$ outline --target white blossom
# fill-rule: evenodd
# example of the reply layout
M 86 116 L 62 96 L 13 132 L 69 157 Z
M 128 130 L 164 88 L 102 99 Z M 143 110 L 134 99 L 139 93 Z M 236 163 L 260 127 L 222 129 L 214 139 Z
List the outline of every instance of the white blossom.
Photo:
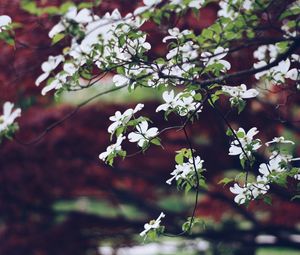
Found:
M 229 5 L 228 1 L 220 1 L 219 3 L 220 9 L 218 12 L 218 16 L 220 17 L 224 17 L 229 18 L 232 20 L 234 20 L 239 14 L 239 12 L 234 10 L 235 9 L 231 6 L 236 6 L 237 4 L 237 0 L 232 0 L 230 4 Z M 246 10 L 248 10 L 252 9 L 252 6 L 254 1 L 252 0 L 245 0 L 240 2 L 242 2 L 242 3 L 241 7 Z
M 202 59 L 203 57 L 204 65 L 205 63 L 207 67 L 216 63 L 222 64 L 224 68 L 223 69 L 222 71 L 225 71 L 230 69 L 231 68 L 231 64 L 227 61 L 222 59 L 227 55 L 227 53 L 228 49 L 224 49 L 224 48 L 220 46 L 216 48 L 213 53 L 209 52 L 203 52 L 201 55 Z
M 256 183 L 252 183 L 252 187 L 253 187 L 251 191 L 254 198 L 258 197 L 259 195 L 263 195 L 267 193 L 267 192 L 270 188 L 269 184 L 268 186 L 269 181 L 266 176 L 257 175 Z
M 268 178 L 265 176 L 258 175 L 256 179 L 256 182 L 248 183 L 247 184 L 247 185 L 240 186 L 239 184 L 235 183 L 233 187 L 230 187 L 230 191 L 234 194 L 236 195 L 234 199 L 234 201 L 238 204 L 243 204 L 247 201 L 254 199 L 256 199 L 258 196 L 266 194 L 270 188 Z
M 41 66 L 42 70 L 44 73 L 37 78 L 36 82 L 35 82 L 37 86 L 41 84 L 40 83 L 47 79 L 52 71 L 62 62 L 64 61 L 64 59 L 63 55 L 59 55 L 57 56 L 49 56 L 47 61 L 43 62 Z
M 271 173 L 276 172 L 282 172 L 286 170 L 280 165 L 281 161 L 282 160 L 278 157 L 276 158 L 272 159 L 268 162 L 270 163 L 264 163 L 260 164 L 259 168 L 259 172 L 264 176 L 269 176 Z
M 200 108 L 198 107 L 202 104 L 200 103 L 196 103 L 193 97 L 195 94 L 196 93 L 192 91 L 191 94 L 191 96 L 182 96 L 180 101 L 177 103 L 179 103 L 178 112 L 180 116 L 186 116 L 188 113 L 193 112 L 197 110 L 197 112 L 201 112 L 202 111 L 202 107 Z M 198 108 L 200 109 L 197 109 Z
M 113 79 L 113 83 L 114 83 L 116 87 L 121 87 L 126 85 L 129 84 L 130 80 L 130 79 L 123 75 L 115 74 L 117 75 L 114 75 Z
M 61 32 L 63 32 L 65 29 L 65 27 L 62 22 L 59 22 L 59 23 L 52 27 L 53 28 L 49 31 L 48 35 L 50 38 L 54 38 L 53 37 Z
M 139 104 L 133 109 L 127 109 L 123 114 L 119 111 L 116 111 L 114 116 L 111 116 L 109 119 L 114 122 L 108 127 L 108 132 L 112 134 L 114 133 L 116 129 L 127 124 L 136 112 L 140 111 L 144 106 L 143 104 Z
M 44 95 L 50 91 L 54 89 L 57 90 L 63 87 L 64 83 L 66 83 L 68 75 L 67 73 L 58 73 L 50 83 L 42 89 L 41 94 Z
M 167 40 L 178 39 L 180 39 L 184 37 L 184 36 L 193 33 L 189 30 L 186 30 L 180 31 L 179 28 L 175 27 L 171 29 L 168 29 L 168 31 L 169 35 L 163 38 L 162 42 L 165 43 L 166 43 Z
M 286 38 L 295 37 L 297 36 L 297 32 L 296 30 L 292 31 L 290 25 L 289 27 L 288 23 L 284 23 L 286 24 L 283 24 L 281 28 L 283 32 L 284 30 L 285 34 L 286 35 L 282 35 Z
M 300 63 L 300 55 L 298 54 L 292 54 L 291 57 L 292 62 Z
M 5 15 L 1 15 L 0 18 L 0 33 L 4 30 L 5 30 L 8 25 L 12 22 L 12 20 L 9 16 Z
M 238 204 L 244 204 L 248 198 L 250 194 L 249 190 L 245 187 L 240 187 L 236 182 L 233 187 L 230 187 L 230 191 L 234 194 L 236 194 L 234 201 Z
M 182 45 L 178 47 L 176 47 L 172 49 L 167 53 L 166 58 L 169 60 L 174 58 L 175 57 L 177 58 L 179 55 L 182 59 L 182 62 L 187 62 L 189 61 L 197 58 L 199 54 L 198 55 L 198 50 L 199 46 L 194 44 L 194 42 L 192 41 L 187 41 Z
M 200 103 L 195 102 L 194 97 L 196 93 L 194 92 L 196 91 L 186 92 L 182 92 L 178 93 L 175 97 L 173 90 L 169 91 L 171 92 L 165 91 L 162 96 L 166 103 L 161 105 L 157 107 L 156 112 L 161 111 L 175 110 L 180 116 L 186 116 L 189 112 L 193 112 L 197 109 L 199 110 L 196 112 L 201 112 L 202 108 L 198 109 L 200 105 Z
M 150 139 L 158 135 L 158 128 L 154 127 L 148 129 L 148 125 L 149 126 L 147 121 L 143 121 L 136 126 L 136 129 L 137 131 L 132 132 L 128 134 L 128 138 L 130 142 L 137 142 L 139 147 L 142 147 L 149 142 Z
M 257 69 L 261 68 L 267 65 L 267 62 L 263 60 L 258 62 L 257 62 L 253 64 L 253 66 L 256 70 Z M 258 72 L 255 74 L 255 78 L 258 80 L 263 76 L 269 73 L 268 69 L 263 71 Z
M 293 158 L 293 156 L 289 154 L 285 154 L 281 153 L 280 152 L 275 150 L 276 151 L 273 151 L 270 157 L 270 159 L 268 163 L 264 163 L 260 164 L 259 168 L 259 172 L 265 176 L 269 176 L 272 173 L 276 172 L 278 173 L 283 172 L 287 170 L 287 166 L 290 162 L 295 161 L 299 161 L 300 159 L 300 158 Z
M 200 9 L 203 5 L 205 2 L 205 0 L 191 0 L 193 1 L 189 2 L 188 6 L 191 8 L 195 8 Z
M 190 158 L 188 162 L 182 164 L 178 164 L 176 165 L 174 170 L 171 173 L 172 177 L 165 182 L 170 185 L 175 178 L 176 181 L 180 179 L 187 179 L 191 173 L 195 173 L 195 167 L 197 172 L 203 170 L 203 163 L 204 161 L 198 156 L 194 158 L 194 160 L 193 162 L 193 158 Z M 195 160 L 195 165 L 194 167 L 194 162 Z
M 297 80 L 299 72 L 300 71 L 295 68 L 289 70 L 291 64 L 290 59 L 288 59 L 280 61 L 278 65 L 267 70 L 256 73 L 255 76 L 256 79 L 260 79 L 263 75 L 264 76 L 270 77 L 275 84 L 279 84 L 284 83 L 286 78 L 288 78 L 293 80 Z M 266 61 L 263 60 L 253 64 L 254 68 L 260 68 L 267 65 Z M 274 58 L 269 61 L 272 62 L 275 60 Z
M 88 23 L 92 21 L 93 19 L 91 15 L 91 11 L 85 8 L 81 9 L 78 13 L 77 11 L 77 7 L 70 7 L 68 11 L 65 15 L 64 17 L 68 20 L 74 21 L 78 23 Z
M 165 215 L 162 211 L 161 213 L 157 219 L 155 220 L 150 221 L 150 222 L 145 224 L 144 227 L 144 232 L 143 230 L 140 234 L 140 236 L 145 236 L 150 230 L 154 229 L 158 229 L 160 226 L 162 218 L 166 217 L 165 216 Z
M 266 57 L 267 51 L 270 58 L 273 59 L 277 57 L 279 53 L 279 51 L 278 47 L 275 46 L 277 45 L 261 45 L 263 46 L 259 46 L 256 51 L 255 50 L 253 54 L 254 58 L 255 58 L 259 60 L 265 60 L 267 56 Z
M 300 71 L 299 69 L 295 68 L 294 68 L 290 70 L 285 74 L 285 78 L 287 78 L 295 81 L 298 80 L 299 75 Z
M 0 133 L 6 130 L 10 125 L 14 123 L 15 119 L 21 116 L 21 109 L 19 108 L 13 110 L 14 104 L 8 101 L 4 103 L 3 108 L 3 113 L 0 117 Z
M 259 139 L 257 139 L 253 140 L 253 137 L 259 132 L 256 127 L 253 127 L 246 133 L 244 129 L 239 127 L 238 131 L 234 131 L 238 139 L 231 142 L 231 145 L 229 149 L 229 155 L 239 155 L 240 159 L 251 156 L 252 153 L 261 147 L 261 144 Z M 246 152 L 247 156 L 245 154 Z
M 108 146 L 105 152 L 103 152 L 99 155 L 99 159 L 106 161 L 106 160 L 111 154 L 115 155 L 119 152 L 123 150 L 122 149 L 121 145 L 124 139 L 126 139 L 127 138 L 122 135 L 122 134 L 117 137 L 117 140 L 115 144 L 112 144 Z
M 241 86 L 227 86 L 223 85 L 222 87 L 222 91 L 223 91 L 231 96 L 230 101 L 233 102 L 234 100 L 238 100 L 251 98 L 255 97 L 260 93 L 255 89 L 248 89 L 247 91 L 247 86 L 244 84 L 239 85 Z
M 300 160 L 300 158 L 293 158 L 293 156 L 287 153 L 283 153 L 279 151 L 275 151 L 277 150 L 273 151 L 270 157 L 271 160 L 275 159 L 282 162 L 286 163 L 294 161 L 296 161 Z
M 69 75 L 71 76 L 77 72 L 78 68 L 72 63 L 68 62 L 69 63 L 65 63 L 63 67 L 64 71 Z
M 53 27 L 48 34 L 50 38 L 52 38 L 56 35 L 60 33 L 65 31 L 65 30 L 70 24 L 70 22 L 75 22 L 79 24 L 86 24 L 92 21 L 93 19 L 91 15 L 91 11 L 85 8 L 81 10 L 77 13 L 77 7 L 73 6 L 71 7 L 70 7 L 66 14 L 62 17 L 62 20 Z
M 242 5 L 245 10 L 250 10 L 252 7 L 254 1 L 252 0 L 244 0 L 243 3 L 243 5 Z
M 270 71 L 273 79 L 276 83 L 284 83 L 285 79 L 286 74 L 287 75 L 289 76 L 288 72 L 290 67 L 290 61 L 291 60 L 287 59 L 286 60 L 279 62 L 279 64 L 271 69 Z
M 167 111 L 167 110 L 176 108 L 179 104 L 178 103 L 178 94 L 175 98 L 174 94 L 174 90 L 170 90 L 172 91 L 165 91 L 162 95 L 163 98 L 166 103 L 161 105 L 157 107 L 156 112 L 163 111 Z
M 139 7 L 134 11 L 134 15 L 139 15 L 148 10 L 151 10 L 151 6 L 152 7 L 160 3 L 163 0 L 143 0 L 144 5 L 145 6 Z
M 170 0 L 170 4 L 177 5 L 182 4 L 183 0 Z
M 148 51 L 152 48 L 151 47 L 150 43 L 146 42 L 146 35 L 143 36 L 138 38 L 134 40 L 127 40 L 126 48 L 132 56 L 136 55 L 136 54 L 139 50 L 139 49 L 143 48 L 144 50 Z
M 275 143 L 292 144 L 296 144 L 294 142 L 289 140 L 285 140 L 285 138 L 281 136 L 282 137 L 275 137 L 270 141 L 265 143 L 266 146 L 270 146 L 268 145 Z
M 247 185 L 240 186 L 239 184 L 235 183 L 233 187 L 230 187 L 230 191 L 234 194 L 236 195 L 234 199 L 235 202 L 239 204 L 243 204 L 247 201 L 254 199 L 256 199 L 258 196 L 266 194 L 270 188 L 268 179 L 264 174 L 263 176 L 259 175 L 258 175 L 256 179 L 256 182 L 248 183 L 247 184 Z
M 235 12 L 230 6 L 227 2 L 228 1 L 220 1 L 219 3 L 220 9 L 217 14 L 218 14 L 219 17 L 224 17 L 229 18 L 233 20 L 238 16 L 238 12 Z

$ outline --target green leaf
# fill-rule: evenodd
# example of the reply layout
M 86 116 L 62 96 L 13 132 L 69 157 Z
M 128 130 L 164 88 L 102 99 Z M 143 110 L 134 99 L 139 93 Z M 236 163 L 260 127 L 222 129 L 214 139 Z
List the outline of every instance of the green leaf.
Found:
M 201 178 L 200 180 L 199 178 L 199 187 L 205 190 L 209 189 L 208 188 L 208 186 L 205 180 L 206 179 Z
M 175 158 L 175 162 L 180 165 L 183 164 L 184 158 L 183 154 L 181 153 L 180 153 L 176 155 Z
M 38 8 L 37 7 L 35 2 L 30 0 L 22 0 L 21 3 L 21 8 L 25 11 L 26 11 L 31 14 L 35 15 L 39 15 L 39 13 L 40 13 Z
M 264 198 L 263 199 L 266 204 L 271 205 L 272 205 L 272 198 L 269 196 L 264 196 Z
M 121 66 L 117 67 L 116 71 L 117 71 L 118 74 L 125 75 L 125 68 Z
M 194 97 L 195 100 L 197 101 L 201 101 L 202 99 L 202 94 L 201 93 L 197 93 Z
M 59 33 L 55 35 L 52 40 L 52 45 L 56 44 L 57 43 L 62 40 L 65 36 L 65 34 Z
M 15 44 L 14 38 L 12 37 L 8 31 L 3 31 L 1 32 L 0 33 L 0 40 L 4 41 L 5 43 L 9 45 L 14 46 Z
M 210 39 L 212 39 L 214 35 L 213 31 L 212 31 L 208 29 L 204 29 L 202 33 L 200 34 L 204 37 Z
M 223 186 L 227 185 L 229 183 L 235 181 L 233 179 L 225 177 L 226 178 L 224 178 L 217 183 L 219 184 L 223 184 Z
M 157 234 L 155 230 L 153 229 L 149 231 L 148 230 L 147 237 L 151 240 L 156 240 L 157 238 Z
M 233 133 L 231 129 L 229 127 L 226 132 L 226 135 L 229 136 L 233 136 Z
M 62 14 L 66 13 L 69 9 L 70 7 L 75 6 L 75 4 L 71 2 L 65 2 L 67 3 L 63 3 L 60 7 L 59 10 L 60 8 L 60 13 Z
M 275 183 L 276 183 L 281 186 L 286 187 L 287 187 L 287 174 L 285 173 L 283 173 L 276 176 L 279 177 L 275 179 Z
M 287 10 L 282 13 L 279 18 L 281 20 L 285 18 L 290 16 L 299 15 L 300 13 L 300 7 L 296 6 L 295 7 Z
M 55 6 L 48 6 L 50 7 L 40 8 L 39 11 L 40 15 L 45 13 L 47 14 L 54 15 L 58 13 L 59 13 L 59 8 Z
M 243 169 L 245 169 L 245 165 L 246 161 L 244 158 L 241 158 L 240 161 L 240 163 Z M 243 152 L 243 154 L 244 154 L 244 153 Z
M 185 184 L 185 188 L 184 191 L 186 195 L 192 188 L 192 187 L 189 183 L 185 182 L 186 186 Z
M 236 175 L 235 180 L 237 182 L 242 181 L 240 180 L 244 181 L 246 177 L 246 173 L 242 172 L 243 173 L 238 173 L 240 174 Z
M 93 7 L 94 5 L 94 3 L 84 2 L 82 4 L 81 2 L 78 6 L 78 9 L 82 9 L 85 8 L 89 9 Z
M 244 132 L 240 131 L 236 133 L 237 137 L 240 138 L 244 138 L 245 134 Z
M 124 159 L 126 157 L 127 153 L 126 151 L 122 150 L 120 151 L 118 151 L 118 155 L 122 157 Z
M 102 0 L 94 0 L 94 6 L 99 6 L 101 4 Z
M 150 142 L 153 144 L 158 145 L 156 146 L 161 146 L 161 143 L 159 138 L 154 138 L 153 140 L 152 138 Z
M 246 105 L 246 102 L 243 100 L 238 100 L 237 105 L 238 110 L 238 114 L 240 114 L 244 109 Z

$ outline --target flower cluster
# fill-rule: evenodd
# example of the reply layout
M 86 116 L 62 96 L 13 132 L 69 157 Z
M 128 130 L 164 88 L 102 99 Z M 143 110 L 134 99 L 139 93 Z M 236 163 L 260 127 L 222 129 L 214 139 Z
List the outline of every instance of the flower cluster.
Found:
M 218 16 L 220 17 L 224 17 L 229 18 L 232 20 L 233 20 L 237 17 L 239 13 L 235 10 L 236 6 L 240 5 L 241 8 L 245 10 L 249 10 L 253 8 L 253 1 L 249 0 L 245 0 L 241 1 L 237 0 L 232 0 L 231 2 L 225 1 L 220 1 L 219 3 L 220 9 L 218 12 Z
M 41 70 L 42 69 L 44 73 L 37 78 L 36 83 L 37 86 L 46 79 L 48 78 L 52 71 L 54 71 L 58 66 L 58 65 L 64 61 L 64 57 L 61 55 L 57 55 L 59 56 L 49 56 L 47 61 L 43 62 L 41 66 Z
M 255 74 L 255 78 L 258 80 L 263 77 L 265 77 L 275 84 L 283 84 L 285 81 L 285 79 L 290 79 L 295 81 L 298 80 L 299 73 L 299 69 L 295 68 L 291 68 L 291 62 L 299 62 L 298 59 L 299 59 L 297 54 L 293 54 L 290 59 L 288 58 L 285 60 L 280 61 L 277 65 L 267 70 L 262 71 Z M 254 57 L 260 61 L 253 64 L 254 68 L 260 68 L 265 66 L 269 63 L 273 62 L 278 54 L 278 48 L 274 45 L 270 45 L 266 46 L 260 46 L 254 53 Z M 267 59 L 266 53 L 268 49 L 269 53 L 269 62 Z
M 36 84 L 38 85 L 46 79 L 58 65 L 61 58 L 66 61 L 62 70 L 49 80 L 47 85 L 41 93 L 44 94 L 53 89 L 57 90 L 62 89 L 75 90 L 83 86 L 80 78 L 91 80 L 93 79 L 93 75 L 87 72 L 93 63 L 101 70 L 109 69 L 113 66 L 122 66 L 122 74 L 134 69 L 134 67 L 127 64 L 136 56 L 140 57 L 151 48 L 150 44 L 146 42 L 146 34 L 136 29 L 141 26 L 143 22 L 140 18 L 129 14 L 123 18 L 117 9 L 111 13 L 107 13 L 102 17 L 95 15 L 88 9 L 83 9 L 78 12 L 76 7 L 71 7 L 61 19 L 59 23 L 55 25 L 49 33 L 49 37 L 56 41 L 56 38 L 62 38 L 67 35 L 72 35 L 71 46 L 64 50 L 63 54 L 49 60 L 42 65 L 43 74 L 37 79 Z M 143 71 L 139 66 L 135 74 L 139 74 Z M 119 85 L 121 81 L 115 83 Z M 118 80 L 119 76 L 114 79 Z
M 300 158 L 293 158 L 293 156 L 285 149 L 284 145 L 292 145 L 296 144 L 294 142 L 290 140 L 286 140 L 284 137 L 280 136 L 281 137 L 275 137 L 270 141 L 265 143 L 266 147 L 271 147 L 270 150 L 271 150 L 271 154 L 269 158 L 269 163 L 265 163 L 260 165 L 259 172 L 265 176 L 270 178 L 275 181 L 278 179 L 277 173 L 286 173 L 292 169 L 291 164 L 294 161 L 299 161 L 300 159 Z M 292 176 L 297 179 L 298 173 L 298 171 L 295 167 L 294 171 L 296 171 L 293 175 L 292 171 Z M 274 175 L 275 172 L 275 177 Z
M 126 156 L 125 151 L 123 151 L 121 146 L 122 142 L 126 139 L 122 134 L 118 136 L 117 139 L 116 143 L 112 144 L 107 147 L 106 151 L 101 153 L 99 156 L 100 159 L 107 162 L 112 166 L 113 160 L 116 156 L 122 156 L 122 157 Z
M 242 159 L 247 160 L 252 158 L 252 154 L 261 147 L 261 143 L 259 139 L 253 139 L 254 136 L 259 132 L 256 127 L 253 127 L 246 133 L 244 129 L 240 128 L 236 131 L 234 131 L 235 135 L 231 134 L 232 135 L 233 135 L 235 139 L 231 142 L 231 145 L 229 149 L 229 155 L 239 155 L 239 158 Z
M 139 104 L 133 109 L 131 108 L 126 110 L 123 114 L 119 111 L 116 111 L 114 116 L 111 116 L 109 119 L 114 122 L 108 127 L 108 132 L 112 134 L 114 134 L 117 129 L 121 127 L 123 128 L 126 127 L 126 126 L 133 116 L 136 113 L 141 110 L 144 106 L 143 104 Z
M 14 123 L 16 118 L 20 117 L 21 115 L 21 109 L 19 108 L 13 110 L 14 106 L 14 104 L 8 101 L 4 103 L 3 108 L 3 113 L 4 114 L 0 115 L 0 142 L 3 136 L 4 137 L 11 139 L 11 138 L 13 134 L 18 128 L 18 127 L 17 123 Z
M 163 38 L 162 42 L 165 43 L 169 40 L 179 40 L 192 33 L 190 30 L 186 30 L 180 31 L 179 28 L 175 27 L 171 29 L 168 29 L 168 31 L 169 35 Z
M 263 45 L 258 47 L 256 51 L 255 50 L 253 54 L 254 58 L 255 58 L 259 60 L 265 60 L 266 58 L 273 59 L 277 57 L 279 53 L 279 50 L 277 46 L 276 48 L 276 45 L 269 44 L 271 45 Z
M 234 199 L 235 202 L 239 204 L 243 204 L 253 199 L 256 199 L 258 196 L 266 194 L 270 187 L 268 184 L 268 179 L 263 176 L 258 175 L 257 178 L 256 182 L 248 183 L 245 185 L 240 186 L 239 184 L 235 183 L 233 187 L 230 187 L 230 191 L 234 194 L 236 195 Z
M 116 143 L 108 146 L 107 150 L 99 155 L 100 159 L 112 165 L 114 158 L 118 156 L 125 157 L 127 152 L 121 148 L 121 144 L 126 138 L 125 134 L 128 128 L 134 128 L 134 130 L 128 134 L 127 139 L 128 137 L 129 142 L 135 143 L 144 150 L 149 146 L 149 143 L 160 145 L 158 136 L 159 133 L 156 127 L 149 128 L 149 124 L 146 118 L 143 117 L 135 118 L 135 114 L 143 109 L 144 105 L 138 103 L 134 109 L 130 108 L 123 113 L 116 111 L 114 115 L 109 118 L 113 123 L 108 127 L 108 131 L 111 135 L 111 139 L 116 134 L 117 141 Z
M 76 26 L 80 31 L 84 33 L 84 24 L 86 24 L 92 21 L 93 19 L 92 15 L 90 10 L 84 8 L 78 12 L 76 6 L 71 6 L 73 7 L 70 7 L 66 14 L 62 17 L 61 21 L 52 28 L 49 33 L 49 37 L 52 38 L 60 33 L 64 32 L 69 29 L 72 29 L 71 26 Z
M 224 48 L 219 46 L 219 47 L 216 48 L 213 53 L 209 52 L 204 52 L 201 54 L 202 60 L 203 58 L 204 64 L 208 67 L 217 64 L 221 65 L 220 71 L 224 72 L 230 69 L 231 68 L 231 64 L 227 61 L 223 59 L 227 54 L 228 49 L 224 49 Z
M 143 0 L 144 6 L 139 7 L 134 11 L 134 15 L 139 15 L 145 12 L 146 11 L 150 11 L 154 9 L 152 8 L 156 7 L 154 6 L 158 4 L 163 0 Z
M 155 127 L 149 128 L 149 125 L 147 121 L 144 121 L 136 125 L 136 131 L 134 131 L 128 134 L 128 138 L 130 142 L 134 143 L 137 142 L 138 146 L 142 148 L 146 148 L 146 146 L 150 143 L 151 139 L 157 136 L 158 134 L 158 128 Z
M 244 84 L 239 85 L 241 86 L 227 86 L 223 85 L 222 87 L 222 91 L 231 96 L 229 100 L 231 104 L 231 106 L 235 106 L 239 108 L 239 111 L 243 110 L 245 104 L 243 99 L 247 99 L 256 97 L 259 93 L 256 89 L 247 89 L 247 86 Z
M 178 93 L 175 97 L 174 91 L 172 90 L 170 91 L 165 91 L 162 96 L 164 100 L 166 103 L 163 104 L 157 107 L 156 112 L 163 111 L 167 113 L 171 112 L 173 111 L 177 113 L 181 116 L 185 116 L 190 113 L 195 111 L 200 112 L 201 112 L 202 108 L 200 107 L 202 103 L 196 102 L 195 97 L 196 94 L 195 91 L 187 92 L 182 92 Z
M 175 63 L 179 61 L 185 63 L 183 62 L 188 62 L 197 58 L 199 54 L 198 53 L 199 46 L 197 45 L 192 41 L 186 41 L 188 42 L 184 42 L 184 44 L 174 48 L 169 51 L 166 56 L 167 60 L 173 59 Z
M 174 180 L 179 181 L 177 180 L 184 181 L 191 181 L 197 172 L 197 174 L 205 170 L 203 168 L 203 163 L 204 161 L 198 156 L 193 159 L 194 158 L 189 158 L 188 162 L 185 162 L 181 164 L 178 164 L 174 167 L 176 168 L 171 172 L 172 177 L 165 182 L 170 185 L 171 185 L 172 181 Z M 196 166 L 196 170 L 195 168 Z
M 100 17 L 89 9 L 73 7 L 66 11 L 59 21 L 48 33 L 54 44 L 66 36 L 70 37 L 70 45 L 63 50 L 62 54 L 51 56 L 41 66 L 43 73 L 36 79 L 36 86 L 48 80 L 42 91 L 43 96 L 51 90 L 78 90 L 97 83 L 107 73 L 113 74 L 112 79 L 115 89 L 127 87 L 130 92 L 139 87 L 161 91 L 164 102 L 156 108 L 156 112 L 164 111 L 166 117 L 173 112 L 189 121 L 201 111 L 207 100 L 201 100 L 205 96 L 213 107 L 221 94 L 228 95 L 231 106 L 238 108 L 238 114 L 246 107 L 246 99 L 258 97 L 259 92 L 253 88 L 248 89 L 246 85 L 232 86 L 219 85 L 232 75 L 227 73 L 231 68 L 231 64 L 227 58 L 228 53 L 234 56 L 236 49 L 231 47 L 241 39 L 254 40 L 256 33 L 255 27 L 260 23 L 256 14 L 261 12 L 262 6 L 254 1 L 244 0 L 219 1 L 218 21 L 202 30 L 200 34 L 188 29 L 182 30 L 176 27 L 162 30 L 169 31 L 163 38 L 166 54 L 156 59 L 150 57 L 151 46 L 147 40 L 147 34 L 140 28 L 146 20 L 151 20 L 159 24 L 164 19 L 168 19 L 172 12 L 184 14 L 187 8 L 199 9 L 210 2 L 203 0 L 143 0 L 141 6 L 123 17 L 117 9 Z M 294 143 L 281 137 L 276 137 L 264 145 L 271 150 L 268 163 L 261 163 L 258 170 L 259 174 L 253 179 L 235 183 L 229 190 L 236 195 L 234 201 L 242 205 L 253 199 L 260 198 L 268 192 L 271 183 L 283 184 L 287 176 L 300 179 L 299 170 L 292 167 L 292 161 L 299 160 L 279 147 Z M 123 145 L 125 140 L 136 144 L 139 151 L 145 151 L 151 144 L 160 145 L 159 130 L 153 126 L 148 118 L 136 115 L 145 105 L 140 104 L 123 112 L 117 111 L 109 118 L 112 122 L 108 128 L 112 143 L 99 155 L 100 159 L 112 165 L 115 157 L 126 157 L 127 153 Z M 296 82 L 300 76 L 297 67 L 300 57 L 294 54 L 280 61 L 277 65 L 262 71 L 255 70 L 271 63 L 287 50 L 296 34 L 296 22 L 287 22 L 281 26 L 283 38 L 291 38 L 285 41 L 280 39 L 277 44 L 259 45 L 253 54 L 257 61 L 248 73 L 255 74 L 256 79 L 266 78 L 276 84 L 283 84 L 287 78 Z M 179 150 L 175 158 L 176 166 L 166 183 L 171 185 L 175 179 L 177 187 L 186 189 L 205 187 L 203 161 L 199 156 L 194 156 L 194 152 L 192 148 Z M 243 168 L 247 171 L 254 166 L 255 154 L 262 145 L 260 140 L 254 138 L 258 131 L 255 126 L 247 132 L 241 127 L 235 132 L 228 123 L 229 128 L 228 135 L 232 138 L 228 155 L 239 156 Z M 160 220 L 166 216 L 162 213 L 157 219 L 145 224 L 145 230 L 139 235 L 144 236 L 157 235 L 163 231 Z M 0 32 L 11 21 L 0 15 Z M 290 12 L 282 13 L 289 18 Z M 246 74 L 248 70 L 241 72 Z
M 266 194 L 270 188 L 270 183 L 276 183 L 284 186 L 286 183 L 286 178 L 289 176 L 298 179 L 300 173 L 300 169 L 291 167 L 291 162 L 300 160 L 300 158 L 293 158 L 289 153 L 281 151 L 280 145 L 289 144 L 294 144 L 294 141 L 287 140 L 283 137 L 276 137 L 270 141 L 265 143 L 266 147 L 273 146 L 271 156 L 270 154 L 269 162 L 260 164 L 258 170 L 261 175 L 258 175 L 255 182 L 249 182 L 243 185 L 235 183 L 233 187 L 229 187 L 231 192 L 236 195 L 234 201 L 239 204 L 243 204 L 248 202 L 261 196 Z
M 156 220 L 152 220 L 144 225 L 144 229 L 140 234 L 140 236 L 145 237 L 143 236 L 151 235 L 151 231 L 154 236 L 154 237 L 159 234 L 163 232 L 164 228 L 161 226 L 160 226 L 162 218 L 166 217 L 165 216 L 165 215 L 162 211 L 161 213 L 157 219 Z

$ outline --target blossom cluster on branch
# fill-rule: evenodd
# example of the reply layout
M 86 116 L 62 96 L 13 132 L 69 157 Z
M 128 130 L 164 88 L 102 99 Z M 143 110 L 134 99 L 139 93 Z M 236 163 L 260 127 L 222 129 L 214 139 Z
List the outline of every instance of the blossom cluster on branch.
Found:
M 293 18 L 300 12 L 299 1 L 295 1 L 286 7 L 278 17 L 279 26 L 278 37 L 267 40 L 259 35 L 264 28 L 264 17 L 272 2 L 267 0 L 247 1 L 236 0 L 220 1 L 217 21 L 197 34 L 193 29 L 184 29 L 174 26 L 168 27 L 162 40 L 166 54 L 153 59 L 147 33 L 143 29 L 143 24 L 150 22 L 163 26 L 171 17 L 185 15 L 191 9 L 196 12 L 213 2 L 208 0 L 143 0 L 143 5 L 124 16 L 117 9 L 100 17 L 89 9 L 72 6 L 63 13 L 60 20 L 48 33 L 54 45 L 66 37 L 70 43 L 58 56 L 51 56 L 40 66 L 43 72 L 36 80 L 36 86 L 43 86 L 41 91 L 42 95 L 54 90 L 57 97 L 64 91 L 76 91 L 95 85 L 108 73 L 113 74 L 112 80 L 117 90 L 126 87 L 133 94 L 136 88 L 141 87 L 161 92 L 164 102 L 156 108 L 156 112 L 163 111 L 167 123 L 169 114 L 177 118 L 180 124 L 175 127 L 170 126 L 161 130 L 146 116 L 137 116 L 145 106 L 140 103 L 133 109 L 128 109 L 124 112 L 117 111 L 109 118 L 112 122 L 108 128 L 112 144 L 99 155 L 100 159 L 113 166 L 115 157 L 125 158 L 129 155 L 122 144 L 127 141 L 136 144 L 138 152 L 144 153 L 152 145 L 164 147 L 160 135 L 170 129 L 175 129 L 184 133 L 188 147 L 176 152 L 175 169 L 170 172 L 171 178 L 165 182 L 170 185 L 176 180 L 177 187 L 187 192 L 192 190 L 198 192 L 200 188 L 206 188 L 204 162 L 194 149 L 191 139 L 185 129 L 195 121 L 201 121 L 201 112 L 208 108 L 212 109 L 214 113 L 221 116 L 228 129 L 229 143 L 229 155 L 239 157 L 244 176 L 231 180 L 224 180 L 220 182 L 235 182 L 229 190 L 235 195 L 234 201 L 241 205 L 255 199 L 264 198 L 273 183 L 284 186 L 290 177 L 300 180 L 299 168 L 293 167 L 293 162 L 298 161 L 284 146 L 293 146 L 294 142 L 281 137 L 276 137 L 263 145 L 262 140 L 253 138 L 260 133 L 255 126 L 247 132 L 240 126 L 236 131 L 218 106 L 221 101 L 227 100 L 238 118 L 247 106 L 247 100 L 259 100 L 261 88 L 243 84 L 237 85 L 231 82 L 230 78 L 249 76 L 254 76 L 259 83 L 284 87 L 288 85 L 299 91 L 299 54 L 300 40 L 298 28 L 299 22 Z M 257 60 L 250 69 L 237 72 L 230 61 L 234 57 L 234 53 L 248 46 L 253 46 L 253 58 Z M 20 114 L 19 108 L 12 113 L 12 105 L 7 102 L 4 106 L 4 114 L 0 123 L 0 134 L 5 130 L 15 130 L 10 126 Z M 161 221 L 165 216 L 162 212 L 158 219 L 146 224 L 141 236 L 155 236 L 164 232 Z M 5 16 L 0 16 L 0 32 L 5 29 L 11 21 Z M 266 162 L 259 164 L 257 171 L 254 168 L 257 162 L 256 156 L 259 152 L 266 157 Z M 256 177 L 248 176 L 256 172 L 260 172 Z M 193 226 L 193 215 L 189 226 Z

